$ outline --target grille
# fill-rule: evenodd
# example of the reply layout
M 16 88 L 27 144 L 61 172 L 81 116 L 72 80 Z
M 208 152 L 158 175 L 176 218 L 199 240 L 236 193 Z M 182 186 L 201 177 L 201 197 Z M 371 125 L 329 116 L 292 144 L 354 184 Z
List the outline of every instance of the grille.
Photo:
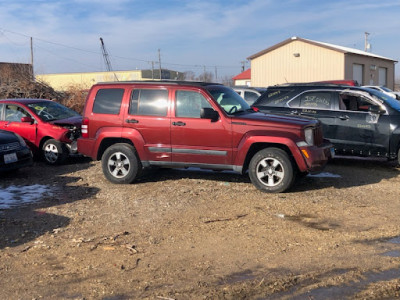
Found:
M 322 143 L 323 145 L 323 133 L 322 126 L 320 125 L 316 127 L 314 131 L 314 144 L 317 146 L 321 145 Z
M 0 145 L 0 151 L 3 152 L 9 151 L 16 150 L 20 148 L 20 143 L 18 142 L 14 142 L 12 143 L 4 144 Z

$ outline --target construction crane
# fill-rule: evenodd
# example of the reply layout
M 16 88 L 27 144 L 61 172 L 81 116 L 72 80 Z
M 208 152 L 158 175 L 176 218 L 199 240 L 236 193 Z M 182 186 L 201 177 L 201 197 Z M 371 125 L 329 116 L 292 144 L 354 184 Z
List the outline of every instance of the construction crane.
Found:
M 102 37 L 100 37 L 101 47 L 104 60 L 106 65 L 107 71 L 112 71 L 111 62 L 110 62 L 108 53 L 105 47 L 104 41 L 103 41 Z
M 112 72 L 113 72 L 114 76 L 116 81 L 119 81 L 117 75 L 113 71 L 111 65 L 110 58 L 109 60 L 109 55 L 105 47 L 105 45 L 103 40 L 100 36 L 101 47 L 104 60 L 106 65 L 107 71 Z

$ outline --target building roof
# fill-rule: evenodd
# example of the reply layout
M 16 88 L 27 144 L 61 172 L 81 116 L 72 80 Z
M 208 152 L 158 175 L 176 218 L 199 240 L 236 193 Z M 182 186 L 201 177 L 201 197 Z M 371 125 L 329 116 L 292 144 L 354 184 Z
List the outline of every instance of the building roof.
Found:
M 396 60 L 389 58 L 381 56 L 368 52 L 352 48 L 340 46 L 332 44 L 315 41 L 297 37 L 292 37 L 287 39 L 282 42 L 275 45 L 259 52 L 247 58 L 250 59 L 254 59 L 265 54 L 283 46 L 294 41 L 300 41 L 332 50 L 344 53 L 345 54 L 355 54 L 359 55 L 372 57 L 397 62 Z
M 232 78 L 234 80 L 240 80 L 251 79 L 251 69 L 248 69 L 243 72 L 239 74 Z

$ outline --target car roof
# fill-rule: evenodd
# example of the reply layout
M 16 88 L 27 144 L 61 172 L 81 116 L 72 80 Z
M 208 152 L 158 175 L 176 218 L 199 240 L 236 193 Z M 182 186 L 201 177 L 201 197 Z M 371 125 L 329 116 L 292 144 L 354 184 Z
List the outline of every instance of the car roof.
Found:
M 46 99 L 22 98 L 16 98 L 14 99 L 0 99 L 0 103 L 3 102 L 14 103 L 27 104 L 32 103 L 36 103 L 46 101 L 54 102 L 51 100 Z

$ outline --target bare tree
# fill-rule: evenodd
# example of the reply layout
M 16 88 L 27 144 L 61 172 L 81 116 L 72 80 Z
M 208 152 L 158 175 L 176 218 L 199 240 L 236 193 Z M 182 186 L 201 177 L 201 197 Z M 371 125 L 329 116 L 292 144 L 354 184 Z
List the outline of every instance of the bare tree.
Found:
M 185 71 L 183 74 L 183 80 L 194 81 L 198 80 L 197 79 L 195 73 L 192 71 Z
M 213 82 L 213 73 L 205 71 L 204 73 L 203 71 L 203 73 L 199 75 L 198 80 L 204 82 Z

